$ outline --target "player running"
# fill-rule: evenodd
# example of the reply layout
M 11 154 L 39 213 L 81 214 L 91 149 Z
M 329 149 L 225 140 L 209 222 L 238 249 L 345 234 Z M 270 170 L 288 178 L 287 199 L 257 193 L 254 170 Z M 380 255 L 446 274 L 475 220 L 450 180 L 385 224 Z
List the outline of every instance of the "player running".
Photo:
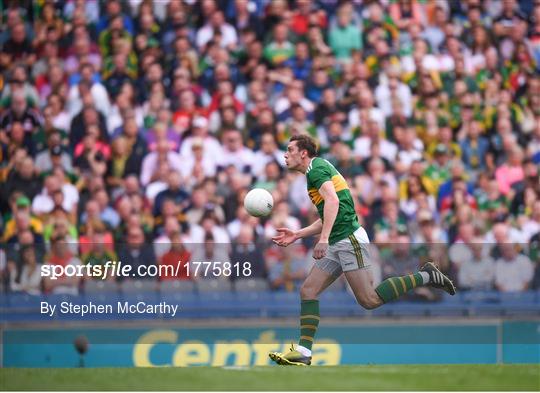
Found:
M 323 291 L 343 273 L 344 273 L 358 303 L 366 309 L 373 309 L 398 298 L 408 291 L 420 286 L 427 286 L 443 289 L 451 295 L 455 295 L 455 288 L 451 280 L 447 277 L 431 262 L 425 263 L 419 272 L 405 276 L 388 278 L 374 289 L 368 268 L 369 262 L 368 237 L 366 232 L 359 224 L 354 207 L 354 203 L 346 181 L 330 162 L 317 156 L 316 142 L 310 137 L 305 135 L 298 135 L 291 138 L 285 154 L 287 168 L 306 174 L 308 192 L 312 202 L 317 208 L 320 218 L 310 225 L 295 232 L 286 228 L 277 228 L 278 235 L 272 238 L 273 242 L 284 248 L 299 239 L 320 234 L 320 238 L 314 248 L 313 257 L 317 261 L 300 289 L 301 303 L 300 328 L 300 338 L 298 347 L 292 346 L 290 352 L 283 354 L 274 352 L 269 354 L 272 360 L 281 365 L 311 365 L 311 351 L 320 318 L 318 296 Z

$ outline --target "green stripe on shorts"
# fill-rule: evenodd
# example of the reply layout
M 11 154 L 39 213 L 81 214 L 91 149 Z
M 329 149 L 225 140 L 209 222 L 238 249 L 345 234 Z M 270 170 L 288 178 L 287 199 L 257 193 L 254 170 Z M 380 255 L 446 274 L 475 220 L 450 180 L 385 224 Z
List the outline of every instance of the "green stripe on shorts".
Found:
M 357 262 L 359 268 L 363 268 L 364 267 L 364 263 L 363 258 L 361 251 L 361 247 L 358 241 L 355 237 L 354 234 L 350 234 L 352 235 L 349 235 L 349 239 L 353 247 Z

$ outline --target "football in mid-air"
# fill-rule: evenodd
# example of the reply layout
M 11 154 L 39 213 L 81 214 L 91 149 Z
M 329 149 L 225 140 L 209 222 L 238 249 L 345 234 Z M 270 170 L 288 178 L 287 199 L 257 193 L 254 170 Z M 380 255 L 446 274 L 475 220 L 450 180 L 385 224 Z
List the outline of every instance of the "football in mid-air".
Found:
M 244 199 L 244 206 L 249 214 L 256 217 L 260 217 L 269 215 L 273 208 L 274 203 L 272 195 L 267 190 L 260 188 L 255 188 L 247 193 Z

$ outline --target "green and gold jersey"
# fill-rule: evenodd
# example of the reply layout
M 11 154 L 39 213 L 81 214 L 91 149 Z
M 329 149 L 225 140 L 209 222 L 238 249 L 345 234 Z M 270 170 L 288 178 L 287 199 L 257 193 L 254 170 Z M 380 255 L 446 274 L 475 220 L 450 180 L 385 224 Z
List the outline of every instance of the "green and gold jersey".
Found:
M 316 156 L 312 160 L 306 172 L 308 194 L 313 204 L 315 205 L 322 220 L 324 220 L 324 200 L 318 191 L 324 182 L 331 181 L 339 199 L 339 209 L 329 239 L 329 244 L 333 244 L 347 237 L 354 232 L 360 227 L 354 206 L 354 202 L 347 183 L 343 177 L 329 161 Z

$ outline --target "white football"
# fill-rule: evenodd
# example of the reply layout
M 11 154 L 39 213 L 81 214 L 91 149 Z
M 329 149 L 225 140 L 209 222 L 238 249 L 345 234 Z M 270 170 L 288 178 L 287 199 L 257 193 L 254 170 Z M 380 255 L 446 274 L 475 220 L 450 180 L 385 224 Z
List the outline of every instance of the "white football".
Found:
M 244 206 L 249 214 L 256 217 L 260 217 L 269 215 L 273 208 L 274 203 L 272 195 L 267 190 L 260 188 L 255 188 L 247 193 L 244 200 Z

